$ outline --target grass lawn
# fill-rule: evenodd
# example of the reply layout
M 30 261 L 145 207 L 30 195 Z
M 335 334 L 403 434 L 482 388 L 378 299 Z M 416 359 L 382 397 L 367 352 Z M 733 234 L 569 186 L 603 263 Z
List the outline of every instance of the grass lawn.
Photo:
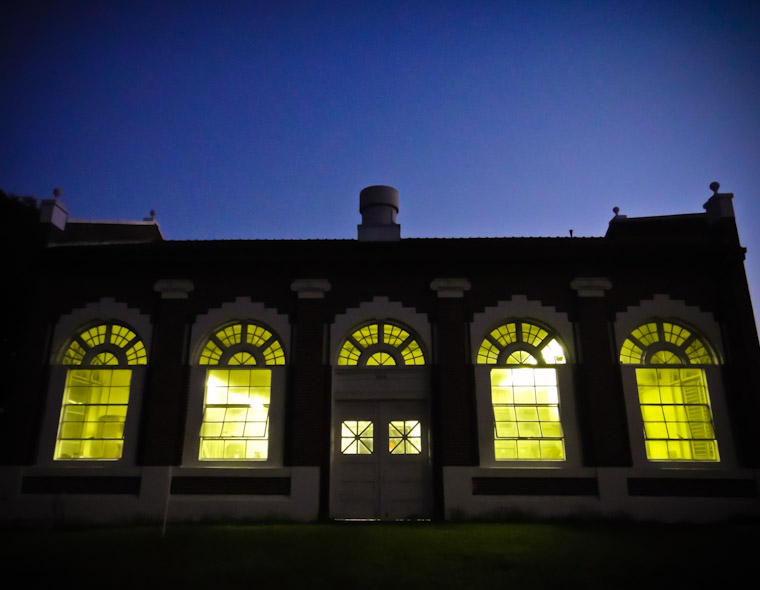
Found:
M 399 588 L 477 589 L 606 588 L 636 589 L 755 588 L 758 584 L 759 525 L 703 525 L 699 526 L 607 523 L 575 524 L 535 524 L 338 523 L 332 524 L 262 524 L 229 526 L 169 525 L 164 537 L 159 527 L 54 531 L 3 531 L 2 569 L 8 582 L 16 571 L 25 586 L 36 580 L 51 588 L 241 588 L 317 588 L 350 589 Z M 744 573 L 754 577 L 740 585 Z

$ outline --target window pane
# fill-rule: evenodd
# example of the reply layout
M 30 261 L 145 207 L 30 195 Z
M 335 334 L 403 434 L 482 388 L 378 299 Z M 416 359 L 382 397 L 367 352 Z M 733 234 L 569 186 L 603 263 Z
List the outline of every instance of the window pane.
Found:
M 209 369 L 207 376 L 207 383 L 200 437 L 199 459 L 204 460 L 266 460 L 268 456 L 268 440 L 269 410 L 271 394 L 271 369 Z M 228 337 L 235 338 L 237 334 L 233 331 Z
M 339 354 L 338 365 L 345 366 L 356 366 L 361 354 L 360 350 L 354 346 L 348 339 L 344 344 Z
M 341 454 L 360 454 L 358 455 L 371 454 L 373 451 L 373 424 L 371 421 L 359 420 L 348 420 L 341 423 Z
M 424 365 L 425 361 L 424 356 L 420 347 L 416 341 L 412 341 L 401 353 L 404 360 L 404 365 Z
M 636 372 L 642 419 L 644 424 L 645 446 L 648 460 L 689 461 L 719 461 L 718 450 L 714 431 L 707 387 L 702 369 L 684 368 L 638 368 Z
M 111 460 L 121 458 L 123 445 L 124 427 L 127 414 L 131 369 L 74 369 L 67 372 L 56 445 L 54 453 L 54 460 Z M 99 337 L 96 331 L 94 338 Z
M 556 370 L 552 368 L 515 368 L 513 369 L 491 369 L 491 389 L 494 420 L 494 450 L 496 460 L 564 460 L 563 434 L 560 419 Z
M 499 351 L 489 340 L 484 340 L 478 352 L 477 359 L 477 364 L 496 364 L 498 359 Z
M 353 338 L 364 348 L 372 345 L 378 343 L 378 324 L 373 324 L 362 328 L 353 334 Z
M 531 385 L 532 386 L 526 387 L 521 386 L 519 387 L 515 387 L 513 391 L 514 393 L 514 399 L 515 403 L 522 404 L 536 403 L 535 387 Z
M 499 439 L 495 440 L 494 447 L 495 445 L 495 458 L 498 460 L 513 460 L 517 459 L 517 443 L 516 438 L 508 439 L 509 440 Z
M 396 361 L 390 354 L 383 352 L 377 352 L 372 355 L 367 361 L 367 366 L 392 366 L 396 365 Z
M 391 421 L 389 424 L 389 431 L 388 435 L 389 445 L 389 452 L 392 454 L 420 454 L 422 446 L 421 429 L 421 425 L 419 421 L 415 420 L 408 420 L 404 421 Z
M 384 326 L 384 341 L 391 346 L 398 347 L 409 337 L 409 333 L 401 327 L 388 324 L 384 325 Z
M 391 366 L 402 365 L 406 366 L 425 365 L 424 355 L 419 343 L 412 337 L 409 331 L 397 325 L 385 322 L 380 322 L 365 326 L 353 332 L 343 343 L 339 352 L 338 361 L 338 366 Z

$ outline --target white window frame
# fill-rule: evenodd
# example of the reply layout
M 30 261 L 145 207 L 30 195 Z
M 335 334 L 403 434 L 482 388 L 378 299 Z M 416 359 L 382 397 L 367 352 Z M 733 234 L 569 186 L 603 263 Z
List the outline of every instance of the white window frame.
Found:
M 104 298 L 98 301 L 90 303 L 61 317 L 54 328 L 52 340 L 50 362 L 50 377 L 36 464 L 41 467 L 88 468 L 115 468 L 136 465 L 140 418 L 147 368 L 151 361 L 151 346 L 152 325 L 148 316 L 112 298 Z M 124 324 L 135 332 L 145 346 L 148 365 L 131 365 L 127 367 L 132 371 L 128 407 L 124 427 L 122 456 L 118 459 L 55 460 L 54 455 L 68 370 L 78 367 L 62 364 L 63 355 L 72 337 L 91 325 L 110 322 Z
M 653 365 L 620 364 L 633 467 L 658 470 L 669 469 L 723 469 L 736 467 L 736 457 L 725 398 L 725 391 L 721 367 L 723 354 L 720 328 L 713 315 L 693 306 L 687 306 L 683 301 L 670 299 L 667 295 L 657 294 L 652 299 L 643 301 L 637 306 L 632 306 L 616 315 L 614 329 L 616 356 L 619 363 L 620 351 L 624 342 L 634 329 L 650 321 L 663 320 L 682 324 L 694 330 L 705 339 L 716 357 L 716 364 L 704 365 L 668 365 L 668 368 L 698 368 L 704 370 L 720 461 L 662 460 L 651 460 L 647 458 L 644 434 L 644 426 L 639 399 L 635 369 L 640 368 L 655 368 Z
M 523 295 L 517 295 L 508 301 L 503 301 L 475 315 L 470 326 L 471 360 L 474 367 L 476 408 L 480 465 L 484 467 L 506 469 L 532 468 L 565 469 L 580 467 L 582 462 L 574 383 L 574 360 L 576 356 L 574 348 L 573 327 L 565 314 L 559 312 L 553 307 L 542 305 L 539 301 L 529 300 Z M 484 338 L 495 328 L 514 319 L 518 319 L 548 328 L 559 340 L 565 351 L 566 363 L 559 365 L 546 365 L 539 368 L 551 368 L 556 369 L 559 400 L 560 417 L 564 438 L 565 460 L 528 460 L 518 459 L 496 460 L 494 448 L 494 417 L 491 388 L 491 370 L 497 368 L 518 368 L 523 365 L 489 365 L 477 363 L 478 350 Z M 529 368 L 539 367 L 533 365 L 524 365 Z
M 340 371 L 347 370 L 368 369 L 372 367 L 350 366 L 338 366 L 338 357 L 342 346 L 347 336 L 351 335 L 360 325 L 386 321 L 410 328 L 412 336 L 416 339 L 421 348 L 425 358 L 425 364 L 417 367 L 430 367 L 434 361 L 431 352 L 431 327 L 424 315 L 397 302 L 389 301 L 387 297 L 376 297 L 371 301 L 362 303 L 357 307 L 350 308 L 343 314 L 336 316 L 335 320 L 330 327 L 330 362 L 334 369 Z M 401 365 L 395 368 L 401 368 L 412 369 L 412 365 Z
M 288 365 L 291 361 L 290 344 L 290 324 L 286 316 L 246 297 L 240 297 L 233 301 L 213 309 L 198 317 L 191 330 L 188 399 L 182 465 L 186 467 L 219 468 L 243 468 L 247 469 L 280 467 L 283 463 L 284 449 L 284 430 Z M 272 379 L 270 393 L 268 452 L 267 459 L 203 460 L 199 458 L 200 436 L 205 398 L 207 373 L 209 369 L 223 369 L 227 368 L 246 368 L 271 370 Z M 200 355 L 210 336 L 224 326 L 240 322 L 250 322 L 265 327 L 279 340 L 285 355 L 285 365 L 264 365 L 232 367 L 224 365 L 199 365 Z

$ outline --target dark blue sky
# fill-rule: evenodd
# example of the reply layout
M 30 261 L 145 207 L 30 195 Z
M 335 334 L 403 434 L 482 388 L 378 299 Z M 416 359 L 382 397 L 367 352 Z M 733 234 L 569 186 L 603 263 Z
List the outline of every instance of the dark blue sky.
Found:
M 713 180 L 734 194 L 740 237 L 749 250 L 747 267 L 758 308 L 760 299 L 760 1 L 587 1 L 227 2 L 96 1 L 29 2 L 5 10 L 0 55 L 0 128 L 5 139 L 0 150 L 0 189 L 45 198 L 59 185 L 72 217 L 141 219 L 155 208 L 166 238 L 354 238 L 358 221 L 358 192 L 370 184 L 390 184 L 400 190 L 403 237 L 510 236 L 603 235 L 615 205 L 628 217 L 701 212 Z

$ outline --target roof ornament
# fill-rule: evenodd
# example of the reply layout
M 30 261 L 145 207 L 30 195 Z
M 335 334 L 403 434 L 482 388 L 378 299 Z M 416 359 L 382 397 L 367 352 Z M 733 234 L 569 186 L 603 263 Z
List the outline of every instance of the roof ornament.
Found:
M 621 219 L 625 219 L 628 217 L 625 215 L 620 215 L 619 210 L 620 212 L 620 207 L 616 206 L 612 208 L 614 215 L 612 222 L 613 221 Z
M 714 181 L 708 186 L 714 193 L 703 206 L 707 214 L 709 222 L 713 223 L 722 218 L 735 218 L 732 202 L 733 198 L 733 193 L 719 193 L 720 184 Z

